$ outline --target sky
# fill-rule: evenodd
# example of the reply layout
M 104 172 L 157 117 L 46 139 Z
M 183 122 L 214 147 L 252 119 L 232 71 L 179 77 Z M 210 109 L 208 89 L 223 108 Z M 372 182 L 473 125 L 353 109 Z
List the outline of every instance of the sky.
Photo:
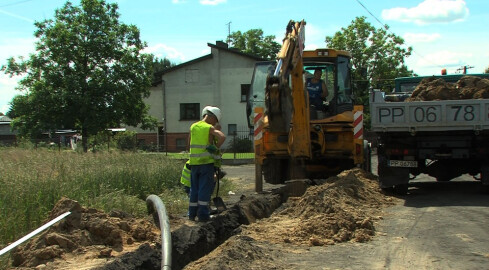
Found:
M 245 32 L 251 29 L 262 29 L 265 36 L 274 35 L 279 44 L 284 36 L 286 26 L 289 20 L 306 20 L 306 50 L 326 47 L 324 39 L 349 26 L 356 17 L 365 16 L 370 24 L 379 29 L 388 24 L 391 33 L 404 38 L 406 45 L 413 47 L 414 53 L 406 59 L 407 67 L 419 75 L 438 75 L 444 67 L 449 74 L 460 72 L 460 68 L 464 66 L 470 67 L 466 73 L 483 73 L 489 66 L 489 35 L 487 31 L 489 23 L 489 0 L 344 0 L 340 1 L 322 0 L 158 0 L 105 0 L 111 3 L 118 3 L 121 23 L 136 25 L 140 29 L 141 39 L 149 45 L 144 51 L 179 64 L 210 53 L 209 43 L 215 44 L 218 40 L 225 41 L 228 33 L 238 31 Z M 67 0 L 0 0 L 0 66 L 5 65 L 10 57 L 27 56 L 35 52 L 34 22 L 53 18 L 56 10 L 65 4 Z M 0 71 L 0 112 L 6 113 L 9 109 L 9 103 L 15 95 L 23 94 L 16 89 L 19 77 L 12 78 Z M 79 5 L 80 0 L 72 0 L 73 5 Z

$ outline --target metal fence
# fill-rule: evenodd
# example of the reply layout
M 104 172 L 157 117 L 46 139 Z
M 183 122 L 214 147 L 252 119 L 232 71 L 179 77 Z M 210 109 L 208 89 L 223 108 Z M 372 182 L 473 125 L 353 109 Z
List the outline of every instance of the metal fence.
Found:
M 254 159 L 253 138 L 253 131 L 246 127 L 242 127 L 231 133 L 227 133 L 226 145 L 223 146 L 223 151 L 226 159 Z M 53 138 L 31 139 L 23 141 L 21 140 L 12 140 L 7 143 L 0 142 L 0 146 L 4 145 L 7 146 L 11 145 L 17 147 L 26 142 L 30 142 L 32 148 L 44 147 L 56 149 L 60 150 L 65 149 L 73 149 L 78 148 L 75 146 L 81 147 L 81 141 L 74 142 L 70 136 L 58 136 Z M 144 144 L 144 140 L 139 142 L 134 135 L 134 148 L 148 152 L 166 152 L 163 143 L 159 149 L 156 145 L 150 144 Z M 95 145 L 98 150 L 108 150 L 118 148 L 114 143 L 114 139 L 109 139 L 106 141 L 88 145 L 89 150 L 95 150 Z M 183 149 L 188 149 L 185 145 Z
M 253 133 L 247 128 L 241 128 L 230 134 L 228 134 L 227 137 L 228 142 L 224 151 L 226 153 L 233 153 L 233 159 L 249 159 L 254 157 L 253 152 Z

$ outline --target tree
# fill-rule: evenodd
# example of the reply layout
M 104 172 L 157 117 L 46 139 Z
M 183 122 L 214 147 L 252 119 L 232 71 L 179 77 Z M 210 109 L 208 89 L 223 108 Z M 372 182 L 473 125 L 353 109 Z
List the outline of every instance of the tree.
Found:
M 404 40 L 396 35 L 387 32 L 388 26 L 383 29 L 377 29 L 367 22 L 365 17 L 358 17 L 346 28 L 342 28 L 331 37 L 327 35 L 326 40 L 327 46 L 332 48 L 349 51 L 352 55 L 352 70 L 353 80 L 356 86 L 355 92 L 358 104 L 368 105 L 368 91 L 372 87 L 384 90 L 390 92 L 394 86 L 393 80 L 397 77 L 412 76 L 413 72 L 409 70 L 405 64 L 404 59 L 411 55 L 412 47 L 402 48 L 404 44 Z
M 230 42 L 232 47 L 239 50 L 244 53 L 255 55 L 259 57 L 271 60 L 275 59 L 277 54 L 282 46 L 274 40 L 276 36 L 272 35 L 263 37 L 263 31 L 260 29 L 251 29 L 246 32 L 242 33 L 241 31 L 233 32 L 228 38 L 228 42 Z
M 25 60 L 21 58 L 19 63 L 12 57 L 2 69 L 11 76 L 25 74 L 24 78 L 19 83 L 18 89 L 26 94 L 15 97 L 11 103 L 14 128 L 18 129 L 20 134 L 33 137 L 44 131 L 52 131 L 62 128 L 73 128 L 81 131 L 83 148 L 86 153 L 88 137 L 108 128 L 118 126 L 122 124 L 134 126 L 141 124 L 144 129 L 156 127 L 156 119 L 148 115 L 148 108 L 143 101 L 143 97 L 148 97 L 153 75 L 152 55 L 140 53 L 146 44 L 140 40 L 140 32 L 136 26 L 119 23 L 118 5 L 107 3 L 103 0 L 81 0 L 80 6 L 75 6 L 69 1 L 60 9 L 56 10 L 54 19 L 34 23 L 37 28 L 34 35 L 39 39 L 36 43 L 36 53 Z
M 165 57 L 163 59 L 155 58 L 153 61 L 153 72 L 155 73 L 160 72 L 164 70 L 172 67 L 176 65 L 175 64 Z
M 489 67 L 485 69 L 484 73 L 489 73 Z
M 153 66 L 152 64 L 153 72 L 153 81 L 157 81 L 161 80 L 161 75 L 164 70 L 172 67 L 176 65 L 175 64 L 165 57 L 162 59 L 156 58 L 156 56 L 153 60 Z

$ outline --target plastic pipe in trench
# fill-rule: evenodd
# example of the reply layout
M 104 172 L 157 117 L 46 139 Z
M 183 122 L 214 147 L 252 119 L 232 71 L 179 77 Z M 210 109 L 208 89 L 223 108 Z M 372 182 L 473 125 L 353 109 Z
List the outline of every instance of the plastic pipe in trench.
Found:
M 161 229 L 162 247 L 162 256 L 161 269 L 171 269 L 171 261 L 172 253 L 171 255 L 172 245 L 170 227 L 169 221 L 164 203 L 161 200 L 158 196 L 152 194 L 148 196 L 146 200 L 149 212 L 152 213 L 155 209 L 158 216 L 158 220 L 157 225 Z

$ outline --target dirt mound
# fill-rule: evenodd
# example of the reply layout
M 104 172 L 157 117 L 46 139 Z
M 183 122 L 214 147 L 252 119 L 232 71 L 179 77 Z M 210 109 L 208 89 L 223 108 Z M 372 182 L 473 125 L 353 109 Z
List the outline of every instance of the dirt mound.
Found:
M 360 169 L 352 169 L 322 181 L 318 185 L 309 187 L 304 195 L 300 197 L 290 197 L 280 211 L 276 211 L 270 218 L 266 218 L 249 225 L 243 225 L 241 233 L 231 238 L 208 255 L 184 267 L 188 270 L 199 269 L 288 269 L 284 262 L 278 260 L 285 249 L 294 252 L 295 248 L 290 248 L 298 245 L 307 246 L 316 246 L 329 245 L 339 242 L 351 241 L 362 242 L 370 240 L 375 233 L 374 221 L 380 219 L 381 209 L 386 206 L 397 203 L 396 199 L 382 194 L 375 176 Z
M 93 267 L 107 262 L 107 259 L 135 249 L 145 243 L 149 243 L 153 245 L 158 242 L 159 231 L 150 220 L 135 219 L 122 212 L 112 212 L 107 214 L 98 210 L 83 208 L 78 202 L 64 198 L 57 202 L 50 214 L 49 220 L 53 219 L 65 212 L 71 211 L 71 214 L 36 237 L 23 247 L 15 249 L 12 253 L 12 265 L 16 267 L 33 267 L 42 265 L 43 269 L 76 269 L 82 260 L 84 267 Z
M 455 83 L 448 83 L 442 79 L 428 78 L 422 80 L 413 92 L 411 96 L 405 100 L 406 102 L 415 101 L 449 100 L 472 99 L 484 99 L 489 98 L 489 80 L 474 76 L 465 76 Z
M 359 169 L 354 169 L 343 172 L 337 176 L 329 178 L 321 185 L 309 187 L 302 197 L 290 198 L 283 209 L 269 218 L 258 222 L 247 227 L 244 233 L 256 239 L 274 242 L 281 242 L 313 246 L 318 246 L 333 244 L 337 242 L 353 241 L 362 242 L 369 240 L 375 233 L 373 222 L 379 218 L 377 214 L 382 206 L 392 204 L 392 198 L 383 196 L 373 175 Z

